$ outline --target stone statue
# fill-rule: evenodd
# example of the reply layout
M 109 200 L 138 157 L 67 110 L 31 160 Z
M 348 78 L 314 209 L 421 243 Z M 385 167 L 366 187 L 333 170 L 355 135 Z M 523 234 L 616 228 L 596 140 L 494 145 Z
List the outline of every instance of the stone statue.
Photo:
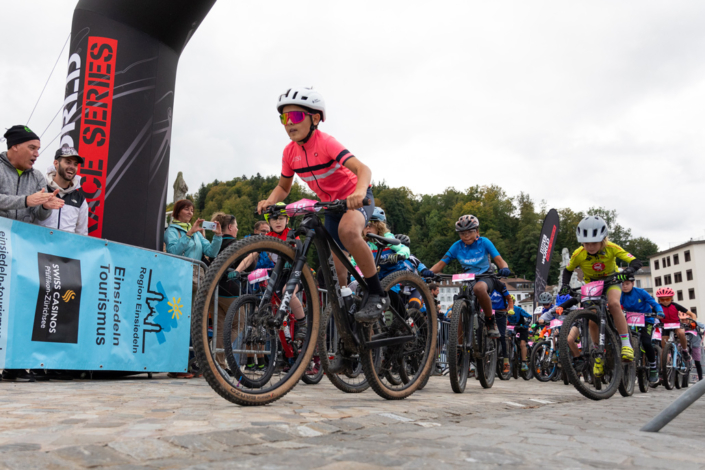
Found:
M 568 248 L 563 248 L 561 252 L 561 261 L 560 268 L 559 283 L 562 280 L 564 271 L 570 263 L 570 253 Z M 578 279 L 577 272 L 573 271 L 569 284 L 571 288 L 579 288 L 582 284 Z
M 188 190 L 188 187 L 184 179 L 181 170 L 178 174 L 176 179 L 173 185 L 174 191 L 174 202 L 185 198 Z

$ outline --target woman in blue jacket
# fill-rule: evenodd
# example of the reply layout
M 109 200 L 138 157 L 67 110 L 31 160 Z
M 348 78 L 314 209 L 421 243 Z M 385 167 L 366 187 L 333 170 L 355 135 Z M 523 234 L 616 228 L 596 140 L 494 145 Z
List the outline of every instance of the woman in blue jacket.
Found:
M 648 314 L 656 312 L 660 319 L 664 317 L 663 310 L 660 304 L 653 299 L 645 290 L 634 286 L 635 277 L 631 275 L 622 284 L 621 304 L 623 311 Z M 649 362 L 649 380 L 652 384 L 658 382 L 658 371 L 656 354 L 652 344 L 652 335 L 654 328 L 655 321 L 654 317 L 647 316 L 645 319 L 645 327 L 639 328 L 641 346 L 644 351 Z
M 172 211 L 173 221 L 165 231 L 164 239 L 168 253 L 186 257 L 200 261 L 204 254 L 212 258 L 218 255 L 222 241 L 222 231 L 219 223 L 215 222 L 213 242 L 209 242 L 200 232 L 203 219 L 197 219 L 193 226 L 190 221 L 194 213 L 194 207 L 192 202 L 185 198 L 176 202 Z M 194 266 L 194 271 L 192 289 L 192 306 L 195 301 L 199 275 L 200 267 Z M 173 378 L 193 378 L 195 374 L 179 372 L 168 374 Z M 200 272 L 200 277 L 204 277 L 204 273 Z

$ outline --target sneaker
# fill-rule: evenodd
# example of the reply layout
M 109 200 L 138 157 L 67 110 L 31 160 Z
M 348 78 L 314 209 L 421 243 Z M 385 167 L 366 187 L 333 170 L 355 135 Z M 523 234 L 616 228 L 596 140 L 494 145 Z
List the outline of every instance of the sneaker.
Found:
M 657 368 L 650 368 L 649 371 L 649 375 L 648 379 L 650 383 L 655 384 L 659 382 L 659 373 Z
M 621 350 L 621 358 L 623 362 L 632 362 L 634 359 L 634 352 L 632 348 L 628 346 L 623 346 Z
M 194 378 L 194 374 L 188 373 L 169 373 L 166 375 L 170 378 L 181 379 L 192 379 Z
M 35 382 L 35 377 L 33 373 L 23 369 L 4 369 L 2 373 L 2 381 L 28 382 Z
M 503 365 L 503 373 L 506 374 L 510 372 L 510 365 L 509 360 L 508 358 L 504 358 Z
M 573 368 L 576 372 L 580 373 L 584 370 L 585 366 L 585 362 L 584 358 L 580 357 L 574 357 L 573 360 Z
M 594 364 L 593 371 L 593 375 L 597 378 L 601 378 L 604 374 L 604 367 L 602 358 L 596 358 Z
M 526 361 L 522 361 L 521 366 L 521 370 L 524 374 L 525 373 L 529 371 L 529 367 Z
M 688 351 L 687 350 L 683 350 L 681 351 L 683 359 L 686 363 L 691 361 L 691 357 Z
M 373 323 L 379 320 L 389 304 L 389 298 L 386 294 L 382 296 L 378 295 L 370 295 L 365 304 L 360 310 L 354 314 L 355 320 L 360 323 Z
M 250 363 L 246 365 L 245 370 L 245 371 L 249 372 L 254 371 L 256 370 L 256 366 L 254 363 Z
M 488 337 L 493 338 L 500 338 L 500 334 L 495 320 L 494 317 L 488 318 L 486 317 L 485 322 L 486 320 L 486 324 Z
M 304 320 L 300 320 L 295 322 L 294 329 L 294 340 L 305 340 L 307 333 L 307 322 L 304 318 Z

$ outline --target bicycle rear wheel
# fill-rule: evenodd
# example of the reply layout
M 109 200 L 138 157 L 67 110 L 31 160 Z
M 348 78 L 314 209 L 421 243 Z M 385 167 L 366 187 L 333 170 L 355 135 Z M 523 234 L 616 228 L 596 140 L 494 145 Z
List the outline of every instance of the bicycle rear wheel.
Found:
M 435 304 L 426 284 L 416 273 L 401 271 L 385 277 L 382 282 L 382 286 L 389 296 L 404 300 L 397 302 L 391 300 L 388 313 L 384 316 L 392 321 L 378 321 L 375 328 L 367 327 L 362 330 L 367 342 L 403 336 L 412 336 L 407 342 L 380 347 L 369 347 L 361 353 L 362 367 L 368 382 L 376 393 L 386 399 L 403 399 L 412 394 L 430 373 L 435 361 L 431 354 L 435 351 L 437 339 L 437 321 Z M 422 314 L 416 309 L 409 309 L 404 295 L 415 290 L 421 295 L 421 299 L 426 308 L 426 312 Z M 397 385 L 386 379 L 385 371 L 408 371 L 408 382 L 402 381 Z M 382 357 L 382 366 L 378 369 L 375 365 L 377 357 Z
M 466 386 L 469 373 L 470 361 L 470 352 L 469 352 L 472 327 L 471 322 L 471 316 L 466 301 L 462 300 L 458 300 L 453 304 L 451 321 L 448 342 L 448 364 L 450 381 L 452 390 L 456 393 L 463 393 Z
M 253 382 L 245 383 L 230 371 L 219 365 L 216 359 L 217 349 L 209 344 L 208 334 L 211 317 L 209 308 L 214 305 L 220 281 L 226 277 L 229 268 L 238 264 L 255 253 L 266 253 L 277 256 L 282 262 L 276 266 L 282 267 L 284 262 L 294 263 L 295 250 L 286 243 L 273 237 L 261 236 L 253 236 L 232 244 L 215 259 L 206 272 L 205 282 L 199 288 L 193 311 L 191 326 L 191 335 L 195 356 L 209 385 L 222 397 L 234 403 L 242 405 L 263 405 L 273 402 L 285 395 L 297 384 L 310 361 L 314 351 L 319 328 L 320 314 L 316 285 L 309 267 L 304 265 L 299 286 L 300 300 L 307 323 L 306 337 L 298 344 L 294 355 L 288 363 L 283 364 L 278 356 L 271 377 L 264 383 L 253 386 Z M 265 325 L 265 329 L 270 327 L 266 317 L 268 305 L 258 305 L 247 326 L 254 328 Z M 272 355 L 259 349 L 255 349 L 251 354 L 256 355 Z M 279 281 L 287 281 L 282 271 Z M 248 346 L 245 342 L 245 355 L 249 354 Z M 242 372 L 241 363 L 238 368 Z
M 629 363 L 623 364 L 623 377 L 618 389 L 620 394 L 624 397 L 632 396 L 636 387 L 636 367 L 637 361 L 636 352 L 640 347 L 640 346 L 636 337 L 630 333 L 630 339 L 632 347 L 635 352 L 635 357 L 633 361 Z
M 634 349 L 635 354 L 634 361 L 637 366 L 637 381 L 639 389 L 641 393 L 648 393 L 650 388 L 649 383 L 649 364 L 645 354 L 642 352 L 640 343 L 638 347 Z
M 483 388 L 487 389 L 492 387 L 496 376 L 496 369 L 498 352 L 497 341 L 487 336 L 487 327 L 482 320 L 475 331 L 476 345 L 481 353 L 478 358 L 476 355 L 477 376 Z
M 669 343 L 663 352 L 661 358 L 661 363 L 662 383 L 667 390 L 671 390 L 675 387 L 676 377 L 676 371 L 673 366 L 673 360 L 675 345 L 674 343 Z
M 599 315 L 593 310 L 575 310 L 565 317 L 559 336 L 559 357 L 561 365 L 568 375 L 571 384 L 583 395 L 593 400 L 600 400 L 610 398 L 617 390 L 622 381 L 623 368 L 621 361 L 621 343 L 615 331 L 610 327 L 605 328 L 605 341 L 603 361 L 603 377 L 590 376 L 586 380 L 583 373 L 586 369 L 593 370 L 597 355 L 596 350 L 589 348 L 592 343 L 587 326 L 590 321 L 599 324 Z M 570 349 L 568 339 L 572 326 L 580 329 L 580 343 L 575 345 L 584 361 L 580 371 L 575 369 L 573 355 Z

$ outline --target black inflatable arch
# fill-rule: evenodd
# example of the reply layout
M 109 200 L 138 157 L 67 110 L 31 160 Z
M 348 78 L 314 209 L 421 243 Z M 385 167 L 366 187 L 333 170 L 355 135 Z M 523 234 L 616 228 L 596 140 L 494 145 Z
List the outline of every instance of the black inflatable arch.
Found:
M 82 185 L 89 201 L 89 235 L 152 249 L 162 249 L 164 212 L 166 202 L 176 71 L 180 55 L 191 37 L 214 4 L 216 0 L 79 0 L 74 12 L 62 123 L 61 144 L 73 145 L 86 160 L 80 171 Z

